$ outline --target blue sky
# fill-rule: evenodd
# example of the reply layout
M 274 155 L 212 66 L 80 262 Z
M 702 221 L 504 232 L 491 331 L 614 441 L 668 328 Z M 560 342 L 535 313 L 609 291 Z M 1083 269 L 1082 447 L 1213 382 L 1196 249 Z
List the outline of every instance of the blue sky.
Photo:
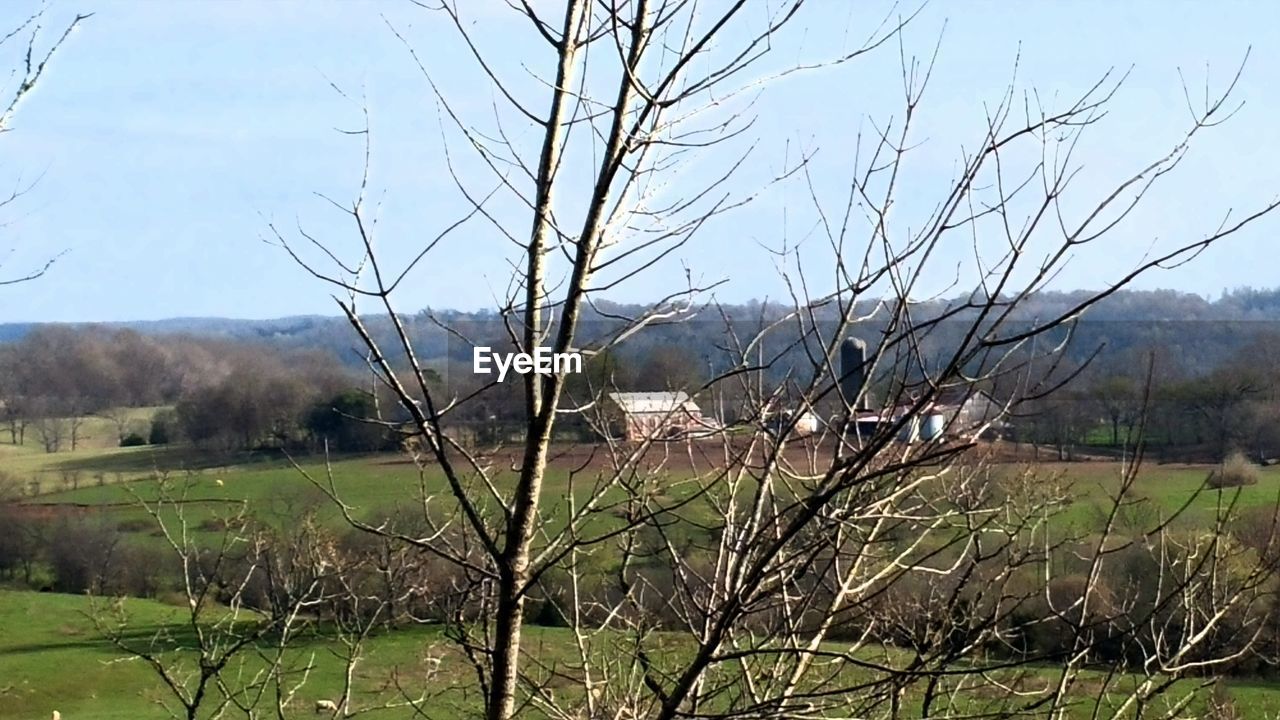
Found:
M 358 184 L 362 150 L 359 140 L 336 130 L 360 127 L 360 109 L 330 88 L 331 82 L 368 102 L 373 130 L 371 185 L 382 204 L 378 245 L 392 258 L 405 257 L 463 208 L 445 168 L 440 112 L 426 82 L 386 23 L 403 31 L 459 111 L 485 125 L 494 99 L 439 16 L 401 2 L 294 2 L 54 0 L 45 24 L 54 28 L 79 11 L 96 13 L 74 36 L 0 141 L 0 187 L 40 177 L 38 185 L 0 218 L 1 274 L 15 274 L 65 250 L 49 274 L 35 282 L 0 288 L 0 322 L 133 320 L 181 316 L 269 317 L 336 312 L 329 291 L 264 240 L 268 221 L 289 229 L 299 222 L 349 256 L 357 249 L 350 228 L 314 194 L 350 199 Z M 1199 139 L 1182 168 L 1108 244 L 1074 258 L 1056 282 L 1062 288 L 1096 287 L 1149 248 L 1212 229 L 1225 210 L 1264 203 L 1280 192 L 1280 137 L 1273 119 L 1280 107 L 1280 43 L 1273 42 L 1280 11 L 1268 3 L 932 2 L 904 39 L 907 53 L 929 54 L 945 24 L 938 67 L 921 111 L 919 147 L 904 181 L 900 211 L 908 214 L 930 207 L 962 147 L 972 147 L 983 123 L 983 104 L 998 101 L 1020 50 L 1019 88 L 1050 99 L 1079 93 L 1110 68 L 1133 69 L 1110 114 L 1081 147 L 1085 187 L 1134 171 L 1175 143 L 1187 120 L 1178 68 L 1193 86 L 1226 80 L 1251 45 L 1253 49 L 1237 97 L 1247 103 L 1232 121 Z M 891 47 L 851 64 L 790 78 L 761 97 L 751 139 L 758 145 L 740 188 L 758 186 L 800 146 L 820 149 L 812 173 L 836 203 L 858 129 L 897 113 L 898 48 Z M 609 293 L 619 301 L 653 300 L 683 283 L 683 266 L 703 281 L 727 279 L 717 294 L 729 302 L 781 294 L 783 286 L 768 246 L 802 239 L 813 221 L 804 187 L 794 183 L 772 187 L 743 212 L 720 219 L 654 271 Z M 487 307 L 504 288 L 513 247 L 485 227 L 475 226 L 448 240 L 409 279 L 396 301 L 399 309 Z M 1277 217 L 1227 241 L 1189 268 L 1148 277 L 1140 287 L 1172 287 L 1209 296 L 1240 285 L 1275 286 Z M 464 5 L 479 39 L 530 102 L 543 107 L 535 74 L 548 74 L 550 57 L 497 0 L 468 0 Z M 778 43 L 780 63 L 823 57 L 871 31 L 888 5 L 813 0 L 790 33 Z M 724 156 L 680 168 L 682 181 L 692 185 L 723 167 Z M 17 1 L 0 4 L 0 18 L 8 28 L 36 6 Z M 478 185 L 486 181 L 482 168 L 458 155 L 460 173 Z M 527 222 L 510 201 L 497 211 L 522 230 Z M 516 128 L 516 142 L 535 148 L 536 135 Z M 12 46 L 0 58 L 10 68 L 17 57 Z

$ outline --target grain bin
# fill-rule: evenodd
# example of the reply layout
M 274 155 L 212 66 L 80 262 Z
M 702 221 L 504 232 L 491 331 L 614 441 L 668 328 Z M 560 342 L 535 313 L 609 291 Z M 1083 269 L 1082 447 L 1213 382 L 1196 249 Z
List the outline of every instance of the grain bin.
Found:
M 923 440 L 935 440 L 941 438 L 943 434 L 945 425 L 945 419 L 943 414 L 934 412 L 924 416 L 922 425 L 920 431 L 920 438 Z

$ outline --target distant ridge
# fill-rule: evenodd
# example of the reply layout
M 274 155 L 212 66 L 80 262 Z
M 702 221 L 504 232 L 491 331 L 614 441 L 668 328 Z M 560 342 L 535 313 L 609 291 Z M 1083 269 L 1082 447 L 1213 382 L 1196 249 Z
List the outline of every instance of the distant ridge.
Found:
M 1183 354 L 1192 365 L 1211 368 L 1261 335 L 1280 336 L 1280 290 L 1239 289 L 1212 301 L 1194 294 L 1170 290 L 1120 291 L 1088 310 L 1071 351 L 1086 354 L 1104 346 L 1110 353 L 1132 348 L 1158 347 Z M 317 351 L 334 355 L 353 368 L 365 368 L 365 349 L 345 319 L 339 316 L 303 315 L 269 319 L 242 319 L 211 317 L 182 317 L 157 320 L 92 323 L 0 323 L 0 343 L 17 341 L 43 325 L 132 330 L 147 335 L 179 335 L 256 344 L 279 350 Z M 737 332 L 747 332 L 789 311 L 791 307 L 775 303 L 751 302 L 701 310 L 688 322 L 652 326 L 629 340 L 619 352 L 624 355 L 644 353 L 659 345 L 677 345 L 704 362 L 723 353 L 724 316 L 730 318 Z M 437 366 L 471 362 L 471 346 L 450 336 L 441 324 L 449 325 L 478 346 L 508 344 L 508 329 L 493 311 L 425 310 L 400 316 L 419 359 Z M 1092 296 L 1090 291 L 1046 292 L 1021 300 L 1015 322 L 1030 323 L 1064 315 Z M 645 307 L 599 301 L 583 315 L 579 344 L 588 348 L 617 329 L 618 317 L 639 315 Z M 365 326 L 382 348 L 396 348 L 394 329 L 384 316 L 370 314 Z M 962 298 L 916 303 L 912 316 L 919 319 L 964 305 Z M 853 330 L 874 345 L 877 329 L 873 321 Z M 957 330 L 974 317 L 973 310 L 965 309 L 954 315 Z M 832 308 L 814 314 L 821 323 L 834 319 Z M 872 304 L 868 301 L 858 312 L 870 311 Z M 935 338 L 944 346 L 946 332 Z
M 1198 295 L 1174 290 L 1126 290 L 1115 293 L 1090 310 L 1087 319 L 1095 321 L 1280 321 L 1280 288 L 1267 290 L 1243 288 L 1228 292 L 1216 300 L 1208 300 Z M 132 329 L 145 334 L 188 334 L 202 336 L 244 338 L 294 334 L 311 330 L 321 326 L 346 325 L 346 319 L 337 315 L 309 314 L 266 319 L 243 319 L 220 317 L 176 317 L 157 320 L 47 323 L 33 322 L 0 323 L 0 342 L 16 340 L 40 325 L 90 326 Z M 1023 302 L 1024 315 L 1044 317 L 1051 313 L 1063 312 L 1091 295 L 1092 290 L 1042 292 Z M 497 317 L 490 311 L 472 312 L 448 309 L 428 310 L 405 314 L 401 317 L 478 320 Z M 762 311 L 785 311 L 787 305 L 753 302 L 724 306 L 733 318 L 758 317 Z M 597 307 L 608 313 L 631 314 L 643 311 L 644 306 L 597 301 Z M 940 308 L 960 300 L 922 302 L 923 309 L 933 306 Z
M 153 320 L 91 322 L 38 322 L 0 323 L 0 343 L 18 340 L 34 329 L 43 326 L 55 326 L 117 328 L 131 329 L 144 334 L 185 334 L 206 337 L 219 337 L 236 338 L 260 336 L 264 333 L 272 334 L 331 322 L 346 321 L 336 316 L 305 315 L 266 319 L 247 319 L 216 317 L 178 317 Z

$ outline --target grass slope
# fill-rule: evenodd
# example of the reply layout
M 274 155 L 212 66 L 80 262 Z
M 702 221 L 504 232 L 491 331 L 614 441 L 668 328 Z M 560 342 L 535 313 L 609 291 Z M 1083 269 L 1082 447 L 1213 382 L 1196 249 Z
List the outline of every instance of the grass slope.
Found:
M 159 718 L 168 716 L 156 703 L 166 696 L 154 675 L 137 661 L 120 661 L 121 655 L 99 637 L 86 616 L 88 600 L 74 596 L 0 591 L 0 718 L 45 718 L 56 708 L 67 718 Z M 244 454 L 231 458 L 176 447 L 98 450 L 30 458 L 30 467 L 47 471 L 118 472 L 131 477 L 166 470 L 189 485 L 187 515 L 192 524 L 216 517 L 241 500 L 265 520 L 286 521 L 308 508 L 330 522 L 340 522 L 337 510 L 287 461 Z M 1208 467 L 1148 465 L 1142 472 L 1135 490 L 1158 515 L 1174 512 L 1194 496 L 1183 522 L 1192 523 L 1210 521 L 1224 504 L 1234 503 L 1243 508 L 1274 506 L 1280 489 L 1280 468 L 1264 468 L 1256 485 L 1221 492 L 1201 490 Z M 381 513 L 394 506 L 414 506 L 420 491 L 447 495 L 443 480 L 433 468 L 423 473 L 396 454 L 343 458 L 332 463 L 333 482 L 342 498 L 360 514 Z M 394 671 L 422 679 L 424 648 L 445 644 L 437 631 L 429 628 L 398 631 L 373 640 L 360 676 L 363 694 L 372 692 L 372 683 Z M 1076 499 L 1061 520 L 1084 528 L 1095 522 L 1100 507 L 1119 485 L 1119 467 L 1112 463 L 1045 464 L 1036 476 L 1070 482 Z M 138 528 L 149 520 L 134 502 L 155 497 L 155 483 L 142 481 L 88 486 L 42 495 L 27 502 L 71 504 L 98 508 L 110 523 Z M 314 650 L 318 666 L 299 702 L 298 717 L 309 716 L 314 699 L 335 695 L 340 682 L 338 663 L 323 640 L 299 648 L 309 656 Z M 1280 686 L 1262 681 L 1233 681 L 1230 689 L 1245 717 L 1265 717 L 1280 712 Z M 180 610 L 155 602 L 131 600 L 126 603 L 136 627 L 154 630 L 178 621 Z M 528 641 L 540 658 L 550 658 L 569 649 L 569 638 L 555 629 L 528 628 Z M 548 512 L 555 514 L 570 490 L 566 468 L 548 474 Z M 459 692 L 435 702 L 435 708 L 474 708 Z M 440 681 L 470 683 L 459 658 Z M 31 456 L 7 447 L 0 454 L 0 470 L 6 470 L 13 460 Z M 302 466 L 318 480 L 326 477 L 324 463 L 306 459 Z
M 101 637 L 90 618 L 93 607 L 88 597 L 0 590 L 0 718 L 46 718 L 56 709 L 67 719 L 92 718 L 99 720 L 141 720 L 171 717 L 162 703 L 177 707 L 157 676 L 142 662 L 126 658 L 125 654 Z M 452 707 L 460 715 L 470 702 L 459 688 L 473 680 L 461 658 L 451 654 L 436 628 L 410 628 L 374 637 L 356 675 L 355 701 L 369 705 L 395 697 L 394 690 L 379 688 L 395 672 L 409 688 L 425 687 L 444 693 L 432 703 L 447 718 Z M 340 649 L 334 640 L 302 639 L 289 658 L 296 668 L 315 662 L 306 684 L 289 707 L 289 717 L 309 717 L 317 699 L 337 697 L 342 685 L 343 663 L 331 652 Z M 133 642 L 146 646 L 161 629 L 173 638 L 171 643 L 189 645 L 183 610 L 152 601 L 131 599 L 125 602 Z M 427 680 L 427 654 L 443 655 L 438 675 Z M 194 654 L 169 652 L 164 657 L 191 669 Z M 250 675 L 263 666 L 259 660 L 249 659 L 243 667 L 233 664 L 232 669 Z M 372 718 L 405 717 L 406 709 L 366 714 Z M 567 637 L 552 637 L 551 644 L 559 646 L 569 642 Z M 557 631 L 537 629 L 534 640 Z
M 0 717 L 44 719 L 57 709 L 65 719 L 145 720 L 171 717 L 163 702 L 173 707 L 171 696 L 151 670 L 102 639 L 89 618 L 94 606 L 87 597 L 0 590 Z M 394 675 L 404 687 L 415 692 L 425 689 L 434 694 L 429 705 L 434 719 L 471 717 L 479 707 L 472 676 L 464 661 L 434 627 L 396 630 L 371 638 L 356 673 L 354 700 L 360 708 L 398 697 L 386 680 Z M 342 685 L 343 665 L 331 651 L 339 648 L 333 640 L 302 638 L 288 659 L 295 667 L 315 663 L 304 687 L 287 708 L 287 718 L 312 717 L 315 700 L 336 697 Z M 189 642 L 182 609 L 151 601 L 129 600 L 125 603 L 134 642 L 144 644 L 162 630 L 171 638 L 170 645 Z M 1229 681 L 1227 689 L 1243 719 L 1274 717 L 1280 706 L 1280 686 L 1258 681 Z M 525 627 L 525 647 L 542 665 L 568 659 L 573 643 L 567 630 Z M 1043 666 L 1017 681 L 1012 674 L 1005 680 L 1037 686 L 1053 684 L 1055 669 Z M 1107 695 L 1104 706 L 1120 705 L 1128 680 L 1122 679 Z M 369 713 L 361 717 L 386 719 L 406 717 L 410 711 L 400 708 Z M 258 661 L 250 658 L 244 665 L 230 666 L 248 676 L 262 667 Z M 877 661 L 887 661 L 900 650 L 867 648 Z M 1086 702 L 1071 707 L 1070 717 L 1088 717 L 1093 704 Z M 1087 672 L 1080 685 L 1086 693 L 1101 680 Z M 170 652 L 163 657 L 191 664 L 192 655 Z M 440 658 L 438 674 L 430 675 L 428 656 Z M 980 696 L 968 701 L 981 704 Z

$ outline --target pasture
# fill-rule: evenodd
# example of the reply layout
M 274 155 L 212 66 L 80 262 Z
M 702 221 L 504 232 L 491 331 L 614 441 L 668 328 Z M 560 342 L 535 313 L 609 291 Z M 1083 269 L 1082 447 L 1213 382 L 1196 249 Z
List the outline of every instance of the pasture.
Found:
M 215 534 L 217 518 L 242 504 L 266 523 L 283 524 L 309 512 L 326 524 L 342 525 L 340 513 L 315 483 L 329 483 L 357 515 L 383 515 L 394 508 L 414 506 L 421 492 L 440 496 L 448 491 L 437 468 L 421 469 L 398 454 L 342 457 L 328 464 L 314 457 L 300 459 L 298 468 L 287 458 L 248 454 L 223 455 L 182 448 L 93 449 L 53 455 L 6 447 L 0 455 L 0 466 L 10 480 L 31 474 L 50 479 L 80 472 L 82 479 L 75 488 L 61 482 L 52 490 L 20 501 L 53 511 L 93 513 L 139 542 L 157 542 L 153 522 L 137 503 L 156 499 L 158 475 L 183 490 L 184 514 L 197 532 Z M 66 718 L 167 718 L 160 703 L 167 695 L 153 673 L 138 660 L 130 660 L 103 638 L 91 622 L 92 602 L 81 596 L 0 589 L 0 717 L 45 718 L 56 708 Z M 1220 492 L 1203 489 L 1208 467 L 1152 464 L 1144 468 L 1134 489 L 1148 516 L 1164 517 L 1186 507 L 1180 522 L 1190 525 L 1211 521 L 1223 505 L 1234 503 L 1240 508 L 1271 508 L 1280 493 L 1280 468 L 1263 468 L 1258 484 Z M 428 659 L 454 652 L 435 626 L 386 631 L 371 639 L 357 677 L 358 697 L 372 703 L 389 692 L 384 681 L 394 673 L 424 681 Z M 1067 487 L 1074 498 L 1057 522 L 1084 531 L 1098 521 L 1099 509 L 1119 485 L 1120 469 L 1112 462 L 1044 464 L 1034 476 Z M 298 666 L 315 663 L 307 684 L 291 708 L 297 717 L 309 716 L 315 701 L 336 695 L 341 682 L 341 662 L 333 652 L 338 644 L 320 634 L 297 645 L 290 662 Z M 183 609 L 154 600 L 125 600 L 133 641 L 178 647 L 184 640 Z M 462 717 L 475 708 L 473 680 L 461 657 L 454 657 L 427 685 L 444 693 L 432 701 L 436 718 Z M 591 463 L 567 447 L 547 476 L 548 522 L 553 526 L 566 505 L 563 499 L 579 487 L 569 480 L 579 469 L 592 476 Z M 1229 692 L 1247 717 L 1266 717 L 1280 711 L 1280 686 L 1261 680 L 1229 681 Z M 569 632 L 557 628 L 529 627 L 531 654 L 551 665 L 573 647 Z M 369 717 L 405 717 L 404 709 Z M 1012 473 L 1020 468 L 1011 464 L 1000 469 Z M 680 470 L 668 468 L 670 475 L 678 481 Z
M 39 720 L 58 710 L 64 719 L 143 720 L 169 718 L 177 705 L 151 669 L 104 639 L 91 618 L 109 616 L 95 600 L 80 596 L 0 590 L 0 694 L 0 717 Z M 430 695 L 428 717 L 443 720 L 473 716 L 478 707 L 475 682 L 466 661 L 435 625 L 380 632 L 369 639 L 354 677 L 353 704 L 364 709 L 401 700 L 405 696 L 388 678 L 396 678 L 415 699 L 424 692 Z M 285 660 L 296 678 L 308 667 L 306 682 L 287 706 L 285 718 L 311 718 L 316 701 L 337 697 L 342 690 L 344 667 L 341 644 L 319 632 L 294 643 Z M 171 666 L 193 670 L 195 655 L 180 649 L 191 645 L 191 628 L 185 624 L 185 610 L 151 600 L 129 599 L 122 602 L 130 625 L 124 641 L 156 652 Z M 1280 712 L 1280 686 L 1262 680 L 1229 680 L 1224 689 L 1242 712 L 1238 718 L 1267 718 Z M 529 626 L 524 631 L 527 651 L 539 667 L 548 668 L 572 659 L 573 638 L 569 630 Z M 1053 667 L 1041 667 L 1002 679 L 1029 688 L 1050 686 L 1057 678 Z M 264 667 L 261 659 L 251 654 L 233 665 L 234 677 L 249 678 Z M 1118 704 L 1134 678 L 1121 677 L 1106 696 L 1104 704 Z M 363 713 L 361 717 L 389 719 L 412 716 L 411 709 L 400 707 Z M 869 646 L 859 653 L 869 661 L 890 661 L 899 651 Z M 1094 703 L 1089 699 L 1071 708 L 1068 717 L 1090 717 Z M 1079 684 L 1088 693 L 1103 680 L 1086 671 Z M 1201 705 L 1186 709 L 1197 716 L 1205 711 Z M 574 693 L 574 685 L 563 683 L 562 693 Z M 544 717 L 532 710 L 527 717 Z M 846 674 L 863 672 L 852 668 Z
M 423 494 L 441 497 L 449 492 L 441 472 L 433 464 L 420 468 L 400 453 L 337 457 L 328 462 L 316 456 L 289 459 L 278 453 L 214 452 L 179 446 L 98 449 L 52 454 L 0 445 L 0 484 L 27 496 L 26 503 L 62 507 L 93 508 L 120 521 L 145 517 L 137 501 L 156 499 L 158 477 L 166 478 L 171 492 L 181 492 L 193 523 L 213 517 L 242 502 L 261 519 L 296 517 L 303 510 L 330 522 L 341 522 L 340 513 L 324 492 L 330 488 L 359 516 L 416 506 Z M 1133 522 L 1155 523 L 1176 514 L 1175 525 L 1195 526 L 1209 523 L 1229 507 L 1242 512 L 1274 508 L 1280 501 L 1280 467 L 1260 468 L 1257 484 L 1215 491 L 1204 485 L 1211 466 L 1145 463 L 1126 500 L 1123 514 Z M 1060 528 L 1082 531 L 1097 526 L 1121 484 L 1121 464 L 1109 461 L 1036 463 L 1032 476 L 1035 482 L 1059 487 L 1071 500 L 1054 521 Z M 555 525 L 570 489 L 581 498 L 608 464 L 579 445 L 560 446 L 548 471 L 544 506 L 547 522 Z M 677 498 L 685 491 L 685 479 L 694 473 L 704 473 L 716 466 L 715 447 L 703 447 L 700 455 L 691 459 L 674 446 L 653 450 L 644 462 L 648 472 L 661 476 L 666 493 Z M 499 456 L 491 470 L 499 486 L 512 476 L 516 458 Z M 1027 473 L 1028 464 L 1006 463 L 995 466 L 995 476 Z M 39 493 L 31 497 L 32 480 L 39 481 Z
M 166 707 L 178 707 L 155 675 L 142 661 L 126 658 L 124 653 L 103 638 L 90 618 L 98 611 L 90 598 L 50 593 L 0 591 L 0 684 L 0 717 L 45 719 L 56 709 L 67 720 L 146 720 L 172 717 Z M 460 658 L 454 656 L 436 627 L 402 629 L 371 638 L 366 661 L 359 666 L 354 697 L 364 707 L 396 699 L 396 690 L 386 686 L 385 679 L 395 673 L 418 679 L 430 676 L 438 696 L 432 698 L 433 708 L 444 717 L 461 717 L 468 700 L 463 692 L 448 692 L 449 686 L 466 684 L 467 670 Z M 123 601 L 130 629 L 126 640 L 140 647 L 167 651 L 166 660 L 190 662 L 194 656 L 172 651 L 191 644 L 191 629 L 182 622 L 185 610 L 150 600 L 130 599 Z M 292 703 L 290 717 L 310 717 L 316 700 L 337 697 L 342 685 L 343 663 L 338 642 L 306 636 L 292 648 L 287 663 L 296 669 L 312 666 L 305 686 Z M 555 637 L 555 631 L 532 628 L 532 641 L 557 646 L 568 639 Z M 236 671 L 249 678 L 264 665 L 250 653 Z M 370 718 L 399 718 L 409 714 L 404 708 L 366 714 Z

